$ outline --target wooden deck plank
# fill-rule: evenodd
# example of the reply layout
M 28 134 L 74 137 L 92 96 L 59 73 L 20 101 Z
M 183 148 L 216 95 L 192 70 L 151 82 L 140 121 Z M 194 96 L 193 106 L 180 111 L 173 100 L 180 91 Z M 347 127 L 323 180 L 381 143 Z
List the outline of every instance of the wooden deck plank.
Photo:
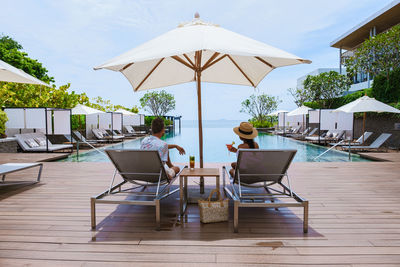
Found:
M 182 222 L 178 215 L 178 193 L 162 202 L 162 231 L 155 231 L 154 208 L 119 205 L 97 205 L 97 218 L 99 225 L 97 231 L 90 231 L 90 214 L 89 197 L 106 189 L 114 168 L 108 163 L 90 163 L 48 162 L 44 167 L 42 184 L 29 186 L 16 190 L 1 190 L 0 200 L 0 266 L 100 266 L 114 264 L 125 266 L 140 262 L 140 266 L 206 266 L 218 264 L 222 266 L 267 264 L 275 266 L 308 266 L 313 265 L 336 266 L 395 266 L 400 265 L 400 231 L 398 227 L 400 220 L 400 197 L 398 193 L 400 186 L 400 167 L 397 162 L 323 163 L 294 163 L 289 171 L 295 191 L 310 201 L 310 234 L 302 234 L 302 210 L 298 208 L 267 209 L 259 208 L 239 210 L 239 234 L 233 233 L 232 219 L 228 222 L 206 225 L 200 224 L 197 206 L 189 206 L 187 220 Z M 21 179 L 35 172 L 28 171 L 10 175 L 10 179 Z M 207 167 L 220 167 L 222 164 L 208 164 Z M 190 185 L 197 186 L 191 178 Z M 214 182 L 206 179 L 208 186 Z

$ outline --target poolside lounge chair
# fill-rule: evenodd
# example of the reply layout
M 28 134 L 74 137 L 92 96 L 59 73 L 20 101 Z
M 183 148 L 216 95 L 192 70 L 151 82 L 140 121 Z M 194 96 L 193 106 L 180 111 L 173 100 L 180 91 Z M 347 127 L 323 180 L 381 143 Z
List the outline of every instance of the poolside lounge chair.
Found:
M 104 134 L 106 133 L 114 139 L 118 140 L 119 139 L 124 139 L 125 137 L 125 136 L 116 132 L 117 130 L 101 129 L 102 133 Z
M 234 231 L 238 233 L 239 207 L 270 207 L 274 208 L 285 207 L 302 207 L 304 210 L 303 229 L 304 233 L 308 233 L 308 201 L 301 198 L 291 189 L 289 177 L 287 171 L 297 151 L 298 150 L 271 150 L 239 149 L 236 169 L 234 177 L 231 177 L 227 167 L 223 167 L 223 183 L 225 192 L 234 202 Z M 225 180 L 226 175 L 228 175 L 230 183 L 228 186 Z M 257 188 L 260 190 L 253 192 L 247 190 L 253 188 Z M 283 184 L 283 179 L 286 175 L 287 181 L 287 185 Z M 293 201 L 280 202 L 280 199 L 288 199 Z M 242 187 L 246 187 L 245 191 Z
M 325 132 L 320 136 L 313 136 L 305 137 L 305 140 L 313 143 L 317 143 L 321 142 L 325 143 L 332 142 L 337 142 L 343 138 L 345 134 L 345 132 L 346 131 L 342 130 L 338 132 L 329 131 Z
M 384 143 L 390 138 L 392 134 L 386 133 L 382 133 L 375 141 L 368 146 L 359 146 L 361 145 L 355 146 L 343 146 L 341 147 L 345 150 L 358 151 L 362 151 L 379 150 Z
M 146 134 L 146 132 L 144 131 L 137 131 L 130 125 L 125 125 L 124 128 L 126 132 L 125 134 L 128 134 L 128 136 L 142 136 Z
M 94 136 L 95 136 L 97 140 L 107 141 L 108 142 L 120 142 L 122 138 L 114 138 L 104 130 L 102 129 L 92 129 L 92 132 Z
M 299 135 L 291 136 L 293 138 L 299 140 L 303 140 L 307 137 L 309 136 L 313 136 L 318 129 L 319 128 L 315 128 L 313 129 L 309 132 L 303 135 Z
M 42 163 L 7 163 L 3 164 L 0 164 L 0 175 L 2 178 L 0 184 L 0 186 L 9 185 L 24 184 L 28 182 L 7 182 L 5 181 L 6 175 L 12 173 L 28 169 L 30 168 L 39 167 L 38 174 L 36 179 L 37 180 L 32 183 L 36 183 L 40 182 L 40 181 L 43 165 Z
M 45 134 L 44 134 L 40 132 L 35 132 L 37 133 L 16 134 L 15 136 L 18 143 L 21 148 L 24 152 L 54 152 L 64 150 L 71 150 L 72 152 L 73 146 L 74 145 L 68 144 L 53 144 L 48 140 L 46 138 Z M 47 141 L 48 146 L 46 146 L 46 139 Z
M 288 134 L 285 136 L 290 137 L 304 136 L 306 135 L 311 131 L 311 127 L 306 128 L 303 132 L 299 133 L 294 133 Z
M 160 200 L 165 198 L 178 191 L 180 188 L 171 189 L 171 185 L 180 174 L 180 172 L 171 180 L 169 180 L 158 152 L 154 150 L 124 149 L 126 150 L 112 149 L 104 150 L 115 167 L 115 170 L 109 189 L 98 195 L 91 198 L 91 225 L 92 229 L 96 229 L 95 207 L 96 203 L 111 204 L 119 204 L 155 206 L 157 230 L 160 228 Z M 120 193 L 129 193 L 129 199 L 112 200 L 113 197 Z M 118 174 L 122 177 L 123 181 L 116 185 L 113 185 L 116 174 Z M 155 192 L 147 191 L 147 187 L 156 187 Z M 131 184 L 134 186 L 124 189 L 121 187 L 126 184 Z
M 363 145 L 368 138 L 374 133 L 371 132 L 364 132 L 358 139 L 350 143 L 350 146 L 356 146 Z M 349 146 L 349 144 L 347 140 L 346 142 L 338 143 L 331 143 L 328 145 L 341 147 L 344 146 Z

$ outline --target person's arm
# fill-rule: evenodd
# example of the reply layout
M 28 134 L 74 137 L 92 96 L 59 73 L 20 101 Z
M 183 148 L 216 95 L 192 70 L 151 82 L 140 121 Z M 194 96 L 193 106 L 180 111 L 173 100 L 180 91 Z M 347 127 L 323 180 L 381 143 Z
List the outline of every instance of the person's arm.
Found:
M 181 147 L 179 145 L 173 144 L 168 144 L 168 149 L 172 149 L 176 148 L 179 152 L 180 155 L 184 155 L 185 154 L 185 150 Z
M 175 167 L 174 166 L 171 161 L 168 153 L 168 159 L 166 163 L 169 168 Z

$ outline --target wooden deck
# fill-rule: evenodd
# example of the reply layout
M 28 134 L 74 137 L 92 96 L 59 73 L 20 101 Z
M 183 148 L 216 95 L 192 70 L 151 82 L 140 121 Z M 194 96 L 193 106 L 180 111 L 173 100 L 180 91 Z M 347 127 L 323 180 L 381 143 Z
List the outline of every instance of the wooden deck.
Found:
M 46 162 L 53 161 L 66 158 L 71 153 L 0 153 L 0 164 L 13 162 L 11 163 L 37 162 Z
M 0 266 L 108 266 L 113 265 L 134 266 L 207 266 L 219 264 L 223 266 L 241 265 L 304 266 L 400 266 L 400 167 L 398 162 L 320 163 L 294 163 L 290 169 L 294 189 L 300 195 L 310 201 L 310 231 L 307 235 L 302 233 L 301 209 L 282 209 L 278 210 L 258 208 L 240 210 L 239 234 L 233 233 L 232 219 L 227 223 L 203 225 L 199 223 L 199 215 L 196 206 L 189 206 L 187 221 L 180 221 L 178 215 L 179 206 L 176 194 L 162 202 L 162 231 L 154 231 L 155 221 L 153 207 L 129 207 L 122 205 L 97 205 L 98 230 L 90 232 L 90 212 L 89 197 L 106 189 L 114 168 L 108 163 L 86 163 L 50 162 L 45 164 L 41 184 L 4 192 L 0 196 Z M 9 179 L 21 180 L 35 174 L 33 169 L 10 175 Z
M 396 162 L 400 162 L 400 152 L 384 153 L 371 152 L 367 153 L 359 153 L 361 156 L 366 158 L 378 161 L 385 161 Z

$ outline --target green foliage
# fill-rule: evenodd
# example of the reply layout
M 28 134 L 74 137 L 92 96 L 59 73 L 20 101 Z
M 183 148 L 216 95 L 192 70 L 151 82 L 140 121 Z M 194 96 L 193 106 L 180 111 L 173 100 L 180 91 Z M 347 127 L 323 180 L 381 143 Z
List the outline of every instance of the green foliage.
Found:
M 295 88 L 289 88 L 288 91 L 291 94 L 295 101 L 295 103 L 298 107 L 302 106 L 305 102 L 311 101 L 311 97 L 308 90 L 306 90 L 298 88 L 294 89 Z
M 393 27 L 388 31 L 379 34 L 370 38 L 362 43 L 362 45 L 355 50 L 353 55 L 345 59 L 344 64 L 346 66 L 347 72 L 354 76 L 355 75 L 362 72 L 371 74 L 373 76 L 381 74 L 388 76 L 390 71 L 397 68 L 400 68 L 400 25 L 398 25 Z
M 242 107 L 240 112 L 248 114 L 252 116 L 252 120 L 256 121 L 261 123 L 266 121 L 268 117 L 268 114 L 277 109 L 279 101 L 281 102 L 278 97 L 268 95 L 264 93 L 260 95 L 252 95 L 247 99 L 246 99 L 241 103 Z
M 158 116 L 145 116 L 145 125 L 150 127 L 152 122 L 155 118 L 160 117 L 163 119 L 165 127 L 166 126 L 168 126 L 173 124 L 174 123 L 170 120 L 165 118 L 166 117 Z
M 71 124 L 72 130 L 75 130 L 86 129 L 86 115 L 72 115 L 71 118 Z
M 383 74 L 378 75 L 374 77 L 372 88 L 372 95 L 378 100 L 387 103 L 392 103 L 400 101 L 400 68 L 398 68 L 389 72 L 388 76 Z
M 55 82 L 53 77 L 48 76 L 48 70 L 41 65 L 43 64 L 34 59 L 29 58 L 27 53 L 21 51 L 23 48 L 19 43 L 8 36 L 0 36 L 0 59 L 12 65 L 17 68 L 21 69 L 27 73 L 47 83 L 51 82 Z
M 8 120 L 7 115 L 4 111 L 0 110 L 0 138 L 5 137 L 5 129 L 6 129 L 5 125 Z
M 332 101 L 331 108 L 334 109 L 338 108 L 355 100 L 365 95 L 372 96 L 372 91 L 369 87 L 369 89 L 360 90 L 350 94 L 340 97 L 332 99 Z M 325 108 L 323 104 L 324 103 L 313 101 L 315 102 L 305 102 L 304 105 L 314 109 L 321 109 Z
M 154 91 L 146 93 L 140 100 L 141 107 L 155 116 L 164 116 L 170 111 L 174 110 L 175 108 L 175 100 L 173 95 L 168 93 L 164 90 L 163 90 L 159 92 L 158 91 Z
M 258 128 L 271 128 L 274 124 L 274 120 L 269 120 L 259 121 L 255 119 L 250 119 L 249 122 L 252 123 L 253 127 Z
M 325 108 L 332 108 L 333 102 L 334 104 L 334 99 L 339 97 L 343 95 L 343 93 L 348 91 L 350 87 L 351 82 L 346 75 L 342 75 L 335 71 L 329 71 L 331 72 L 326 72 L 315 75 L 308 75 L 304 82 L 304 90 L 308 93 L 305 93 L 310 101 L 319 102 Z

